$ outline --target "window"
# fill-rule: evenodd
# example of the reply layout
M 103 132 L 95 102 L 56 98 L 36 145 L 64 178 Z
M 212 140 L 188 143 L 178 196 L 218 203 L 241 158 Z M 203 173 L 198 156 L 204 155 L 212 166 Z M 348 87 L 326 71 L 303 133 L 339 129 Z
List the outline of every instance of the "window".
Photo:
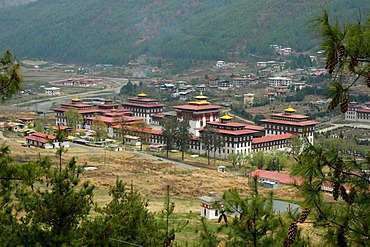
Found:
M 215 216 L 218 216 L 218 210 L 215 210 Z

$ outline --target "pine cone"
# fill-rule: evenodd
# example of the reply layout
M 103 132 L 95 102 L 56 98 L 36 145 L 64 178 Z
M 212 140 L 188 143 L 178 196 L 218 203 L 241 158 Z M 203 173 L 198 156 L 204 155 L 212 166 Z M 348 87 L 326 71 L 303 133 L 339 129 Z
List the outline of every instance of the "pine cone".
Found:
M 344 186 L 342 184 L 340 187 L 340 194 L 342 198 L 345 202 L 349 203 L 350 199 L 349 201 L 349 197 Z
M 345 233 L 343 228 L 341 226 L 339 230 L 338 229 L 337 238 L 337 246 L 340 247 L 346 247 L 347 245 L 347 241 L 346 237 L 344 233 Z
M 333 187 L 333 193 L 332 191 L 333 195 L 333 199 L 335 200 L 338 200 L 339 196 L 340 183 L 336 182 L 334 182 Z
M 289 247 L 294 241 L 297 233 L 298 227 L 296 222 L 292 222 L 289 227 L 288 234 L 288 235 L 284 242 L 283 246 L 285 247 Z
M 353 186 L 350 190 L 349 195 L 348 193 L 349 201 L 348 203 L 351 205 L 352 205 L 356 197 L 356 193 L 357 193 L 354 187 Z
M 299 221 L 298 219 L 298 223 L 304 223 L 308 216 L 311 210 L 310 208 L 304 208 L 301 213 L 300 216 Z
M 342 113 L 346 113 L 348 110 L 348 106 L 349 100 L 347 96 L 344 96 L 342 101 L 340 105 L 340 109 Z
M 340 60 L 338 61 L 342 61 L 344 57 L 345 53 L 345 49 L 344 45 L 340 45 L 338 48 L 339 55 L 338 59 Z
M 330 59 L 327 63 L 326 67 L 325 67 L 328 71 L 329 74 L 333 74 L 335 70 L 335 64 L 334 60 Z
M 335 169 L 333 173 L 335 178 L 339 178 L 342 173 L 343 165 L 344 164 L 343 160 L 339 160 L 335 165 Z
M 328 106 L 328 110 L 330 110 L 330 111 L 335 109 L 336 106 L 333 100 L 331 101 L 330 102 Z
M 333 74 L 334 73 L 337 62 L 335 58 L 336 58 L 336 53 L 334 52 L 329 52 L 327 56 L 325 69 L 327 69 L 329 74 Z
M 352 58 L 348 65 L 348 68 L 351 72 L 356 72 L 354 71 L 355 69 L 355 68 L 358 64 L 358 60 L 356 58 Z

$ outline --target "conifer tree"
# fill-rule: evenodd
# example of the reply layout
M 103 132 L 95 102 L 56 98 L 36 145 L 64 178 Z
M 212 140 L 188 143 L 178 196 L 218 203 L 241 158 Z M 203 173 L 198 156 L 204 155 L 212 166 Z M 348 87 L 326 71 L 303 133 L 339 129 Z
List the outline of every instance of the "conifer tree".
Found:
M 92 220 L 88 221 L 81 227 L 81 232 L 82 238 L 78 240 L 80 245 L 87 246 L 163 246 L 164 235 L 156 218 L 154 213 L 151 213 L 148 209 L 148 203 L 133 187 L 133 183 L 128 190 L 126 184 L 122 181 L 117 179 L 116 184 L 109 189 L 109 195 L 113 198 L 107 205 L 101 208 L 96 207 L 96 211 L 100 214 Z
M 350 101 L 350 89 L 357 82 L 364 80 L 366 85 L 370 88 L 370 16 L 365 23 L 358 22 L 354 23 L 347 23 L 342 29 L 336 21 L 333 25 L 329 20 L 329 16 L 326 10 L 324 10 L 323 17 L 315 20 L 314 26 L 317 30 L 319 35 L 322 40 L 322 47 L 325 52 L 326 58 L 326 68 L 329 74 L 333 75 L 331 85 L 328 91 L 328 95 L 331 99 L 327 109 L 332 110 L 339 106 L 342 113 L 346 113 L 348 110 L 348 104 Z M 349 80 L 346 78 L 352 78 Z
M 363 161 L 353 158 L 346 159 L 339 154 L 335 148 L 327 149 L 321 146 L 315 145 L 309 145 L 297 158 L 297 164 L 293 168 L 292 175 L 299 176 L 303 179 L 302 185 L 298 186 L 305 198 L 304 205 L 312 211 L 310 215 L 319 231 L 325 232 L 326 244 L 330 246 L 366 246 L 370 244 L 370 214 L 368 209 L 370 206 L 370 190 L 369 181 L 370 159 L 368 155 Z M 332 198 L 330 199 L 327 195 L 323 190 L 330 191 Z
M 304 204 L 310 211 L 310 217 L 319 231 L 325 233 L 322 245 L 335 246 L 370 246 L 370 217 L 368 209 L 370 205 L 369 182 L 370 159 L 368 155 L 362 160 L 355 157 L 347 158 L 338 153 L 337 149 L 334 145 L 328 149 L 320 145 L 312 145 L 307 142 L 303 151 L 296 156 L 297 163 L 290 174 L 303 178 L 302 182 L 298 187 L 305 198 Z M 342 113 L 347 113 L 351 87 L 358 83 L 365 83 L 370 88 L 370 18 L 364 23 L 359 22 L 353 23 L 347 23 L 342 29 L 338 23 L 330 24 L 328 12 L 324 10 L 323 17 L 316 20 L 316 26 L 322 39 L 322 46 L 326 55 L 326 68 L 329 74 L 333 75 L 332 83 L 328 91 L 331 99 L 327 109 L 332 110 L 339 106 Z M 331 199 L 325 193 L 331 193 Z
M 161 121 L 161 123 L 163 136 L 166 146 L 166 157 L 168 157 L 169 152 L 174 146 L 176 138 L 176 130 L 178 125 L 178 121 L 176 119 L 170 118 L 166 118 Z
M 183 120 L 178 122 L 178 126 L 176 132 L 177 145 L 178 145 L 180 150 L 182 154 L 182 160 L 184 160 L 184 155 L 187 150 L 188 150 L 190 145 L 191 139 L 190 126 L 188 121 Z
M 19 74 L 20 65 L 14 61 L 13 57 L 10 51 L 6 51 L 3 56 L 0 60 L 0 94 L 1 100 L 5 100 L 11 97 L 15 94 L 21 90 L 23 79 L 20 73 Z
M 252 191 L 249 197 L 242 198 L 237 189 L 230 190 L 223 196 L 226 212 L 236 212 L 240 215 L 228 221 L 230 222 L 229 228 L 230 228 L 227 239 L 227 246 L 272 246 L 272 242 L 276 244 L 282 241 L 281 238 L 284 233 L 284 228 L 285 224 L 280 215 L 274 213 L 273 208 L 273 194 L 271 193 L 266 197 L 259 195 L 257 179 L 255 176 L 251 184 Z

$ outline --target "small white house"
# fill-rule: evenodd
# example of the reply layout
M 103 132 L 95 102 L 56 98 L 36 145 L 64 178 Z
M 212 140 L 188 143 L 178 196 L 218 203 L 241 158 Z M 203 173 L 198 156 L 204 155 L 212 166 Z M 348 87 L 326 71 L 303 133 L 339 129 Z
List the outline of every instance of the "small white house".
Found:
M 60 95 L 61 93 L 61 89 L 57 87 L 47 87 L 49 88 L 45 88 L 45 93 L 48 95 Z
M 137 136 L 127 135 L 124 136 L 125 140 L 125 144 L 133 146 L 136 146 L 137 148 L 141 146 L 141 138 Z
M 216 66 L 216 67 L 221 68 L 225 65 L 225 61 L 217 61 Z
M 201 201 L 200 208 L 200 212 L 201 216 L 206 218 L 207 219 L 216 219 L 219 217 L 220 213 L 220 209 L 224 208 L 223 207 L 222 197 L 218 196 L 216 192 L 210 192 L 207 196 L 203 196 L 199 197 L 200 201 Z
M 221 165 L 217 167 L 217 171 L 220 172 L 226 172 L 226 167 L 222 165 Z

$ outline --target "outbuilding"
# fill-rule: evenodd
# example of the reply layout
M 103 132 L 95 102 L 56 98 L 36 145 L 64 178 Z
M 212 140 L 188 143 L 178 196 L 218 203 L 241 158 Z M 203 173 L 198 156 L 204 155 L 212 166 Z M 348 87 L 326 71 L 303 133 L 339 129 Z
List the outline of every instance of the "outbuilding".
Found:
M 206 218 L 207 219 L 216 219 L 219 217 L 220 213 L 220 209 L 224 208 L 223 207 L 222 197 L 218 196 L 216 192 L 209 192 L 207 196 L 202 196 L 198 198 L 201 200 L 200 209 L 201 216 Z

